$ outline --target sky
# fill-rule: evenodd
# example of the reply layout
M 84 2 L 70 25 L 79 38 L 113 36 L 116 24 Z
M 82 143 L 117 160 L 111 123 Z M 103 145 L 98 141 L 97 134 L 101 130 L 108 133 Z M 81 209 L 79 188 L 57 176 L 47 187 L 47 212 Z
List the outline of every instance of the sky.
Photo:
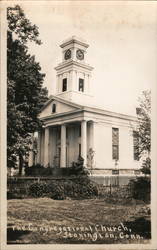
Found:
M 148 89 L 153 89 L 157 79 L 157 6 L 155 2 L 115 1 L 82 1 L 56 1 L 38 1 L 38 3 L 32 2 L 22 2 L 20 5 L 31 22 L 39 27 L 40 38 L 44 44 L 40 46 L 31 43 L 29 45 L 30 53 L 35 55 L 36 59 L 40 64 L 42 68 L 42 72 L 46 74 L 44 84 L 48 89 L 50 94 L 55 94 L 56 82 L 56 73 L 54 69 L 62 59 L 62 50 L 59 46 L 64 40 L 74 35 L 83 38 L 89 45 L 86 56 L 87 63 L 94 67 L 92 74 L 92 86 L 94 95 L 99 105 L 103 106 L 105 109 L 121 113 L 134 115 L 136 106 L 138 105 L 138 97 L 141 96 L 142 91 Z

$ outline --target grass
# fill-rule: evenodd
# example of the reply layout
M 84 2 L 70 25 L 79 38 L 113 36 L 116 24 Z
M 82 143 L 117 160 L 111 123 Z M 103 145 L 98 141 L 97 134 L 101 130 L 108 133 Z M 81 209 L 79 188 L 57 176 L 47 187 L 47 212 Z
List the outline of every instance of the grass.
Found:
M 128 243 L 149 243 L 150 235 L 150 216 L 145 214 L 142 209 L 145 205 L 134 202 L 124 204 L 120 204 L 105 202 L 104 199 L 76 200 L 54 200 L 47 198 L 40 198 L 36 199 L 26 199 L 16 200 L 18 199 L 8 200 L 8 244 L 53 244 L 57 243 L 61 244 L 63 243 L 86 244 L 84 243 L 101 244 Z

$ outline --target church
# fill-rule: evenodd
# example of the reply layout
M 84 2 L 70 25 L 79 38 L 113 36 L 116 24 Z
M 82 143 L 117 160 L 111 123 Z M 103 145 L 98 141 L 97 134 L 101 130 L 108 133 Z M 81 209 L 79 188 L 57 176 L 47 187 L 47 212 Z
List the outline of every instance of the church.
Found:
M 56 94 L 50 97 L 40 112 L 39 117 L 43 125 L 42 129 L 38 134 L 38 139 L 37 162 L 46 167 L 59 168 L 67 168 L 71 166 L 73 162 L 77 162 L 79 155 L 84 159 L 84 166 L 88 168 L 92 176 L 112 176 L 117 174 L 120 176 L 135 176 L 139 173 L 140 165 L 140 160 L 138 159 L 137 148 L 135 147 L 136 139 L 134 131 L 137 125 L 137 119 L 136 117 L 115 112 L 108 111 L 98 106 L 93 100 L 91 79 L 94 68 L 86 63 L 86 55 L 89 45 L 81 39 L 74 36 L 69 39 L 65 40 L 60 46 L 62 54 L 62 62 L 55 67 L 56 73 Z

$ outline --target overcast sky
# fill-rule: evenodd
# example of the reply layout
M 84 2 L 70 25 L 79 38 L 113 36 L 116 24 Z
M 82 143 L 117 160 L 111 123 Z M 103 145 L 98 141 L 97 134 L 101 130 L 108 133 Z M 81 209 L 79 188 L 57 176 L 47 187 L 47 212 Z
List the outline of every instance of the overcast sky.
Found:
M 154 2 L 137 2 L 133 1 L 129 2 L 124 1 L 122 2 L 97 2 L 92 1 L 84 2 L 50 2 L 48 1 L 44 3 L 39 1 L 38 4 L 22 3 L 21 5 L 27 17 L 35 24 L 39 27 L 40 37 L 43 43 L 41 46 L 30 44 L 30 53 L 36 55 L 36 60 L 39 61 L 43 71 L 46 75 L 44 84 L 48 89 L 50 94 L 55 94 L 56 74 L 54 67 L 61 62 L 62 56 L 60 45 L 62 41 L 74 35 L 81 37 L 86 40 L 89 45 L 86 56 L 87 62 L 94 67 L 92 78 L 92 84 L 95 96 L 98 100 L 98 104 L 103 105 L 105 109 L 128 114 L 135 114 L 135 108 L 137 104 L 137 100 L 143 90 L 151 89 L 153 85 L 157 83 L 157 4 Z

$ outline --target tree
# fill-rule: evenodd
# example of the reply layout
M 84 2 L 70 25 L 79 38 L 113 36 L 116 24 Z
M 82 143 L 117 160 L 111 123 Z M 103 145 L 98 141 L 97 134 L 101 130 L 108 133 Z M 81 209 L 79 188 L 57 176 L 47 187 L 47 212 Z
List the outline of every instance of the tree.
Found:
M 138 127 L 136 132 L 138 140 L 138 145 L 137 145 L 139 149 L 139 154 L 141 155 L 145 152 L 146 152 L 148 156 L 144 161 L 142 167 L 142 169 L 143 173 L 147 174 L 150 173 L 150 168 L 151 162 L 150 158 L 151 146 L 151 92 L 148 90 L 142 92 L 142 96 L 143 97 L 139 98 L 139 106 L 137 109 L 138 123 Z
M 24 160 L 24 156 L 26 156 L 29 152 L 31 144 L 31 134 L 39 129 L 41 125 L 37 117 L 40 109 L 48 98 L 48 93 L 47 89 L 42 87 L 45 75 L 46 74 L 41 73 L 41 68 L 39 64 L 35 60 L 35 56 L 29 55 L 28 42 L 34 42 L 40 46 L 41 42 L 38 38 L 39 34 L 37 26 L 32 24 L 26 17 L 23 11 L 17 4 L 15 7 L 7 9 L 8 30 L 7 31 L 7 93 L 7 145 L 8 167 L 15 167 L 16 165 L 17 155 L 19 158 L 19 174 L 21 175 Z
M 150 176 L 151 170 L 151 161 L 150 157 L 151 149 L 151 92 L 148 90 L 142 92 L 142 95 L 140 99 L 139 97 L 139 107 L 137 108 L 138 124 L 136 132 L 137 141 L 137 145 L 135 146 L 139 149 L 138 150 L 141 157 L 145 151 L 147 153 L 147 157 L 143 160 L 141 171 L 144 175 L 145 176 L 140 176 L 135 178 L 135 179 L 130 180 L 130 182 L 132 193 L 132 197 L 136 199 L 142 200 L 146 202 L 150 202 L 150 198 L 151 198 L 150 194 L 151 184 L 151 180 Z

